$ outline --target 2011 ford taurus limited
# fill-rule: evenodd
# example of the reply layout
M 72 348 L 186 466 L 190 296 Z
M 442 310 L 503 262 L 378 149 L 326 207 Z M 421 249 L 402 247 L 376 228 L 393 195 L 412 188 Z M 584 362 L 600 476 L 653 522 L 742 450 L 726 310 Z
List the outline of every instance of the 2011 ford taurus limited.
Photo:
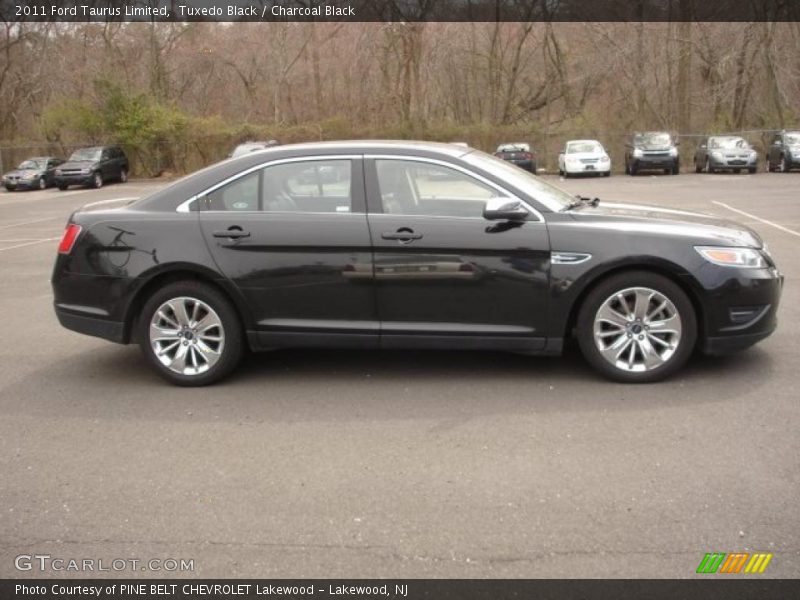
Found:
M 773 333 L 783 278 L 758 235 L 744 226 L 699 214 L 577 198 L 502 160 L 463 146 L 427 143 L 361 141 L 280 146 L 219 163 L 178 181 L 148 197 L 124 205 L 94 204 L 72 214 L 60 245 L 52 279 L 57 317 L 66 328 L 118 342 L 140 344 L 147 362 L 166 379 L 180 385 L 204 385 L 218 380 L 234 369 L 245 351 L 295 347 L 485 349 L 547 355 L 560 353 L 565 339 L 574 334 L 588 362 L 604 375 L 624 383 L 661 380 L 682 366 L 696 347 L 712 355 L 743 349 Z

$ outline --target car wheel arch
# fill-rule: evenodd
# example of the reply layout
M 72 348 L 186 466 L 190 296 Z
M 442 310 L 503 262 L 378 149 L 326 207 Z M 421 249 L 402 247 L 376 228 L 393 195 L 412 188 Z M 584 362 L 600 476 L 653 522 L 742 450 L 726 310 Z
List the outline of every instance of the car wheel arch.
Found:
M 562 335 L 564 339 L 572 337 L 581 307 L 592 290 L 607 279 L 625 272 L 642 271 L 648 271 L 663 276 L 679 286 L 689 299 L 695 313 L 698 328 L 697 335 L 697 345 L 706 337 L 706 327 L 705 314 L 699 296 L 699 290 L 700 284 L 687 272 L 676 265 L 667 261 L 660 260 L 655 262 L 636 261 L 620 265 L 610 266 L 599 271 L 595 271 L 585 278 L 580 289 L 571 304 Z
M 137 289 L 127 306 L 124 321 L 125 325 L 124 334 L 125 343 L 137 342 L 133 339 L 133 333 L 136 329 L 137 321 L 145 304 L 155 291 L 169 284 L 181 281 L 198 281 L 213 287 L 222 294 L 228 300 L 234 308 L 244 329 L 243 336 L 252 322 L 252 317 L 243 300 L 236 291 L 217 274 L 212 271 L 192 265 L 175 264 L 139 278 L 145 280 Z

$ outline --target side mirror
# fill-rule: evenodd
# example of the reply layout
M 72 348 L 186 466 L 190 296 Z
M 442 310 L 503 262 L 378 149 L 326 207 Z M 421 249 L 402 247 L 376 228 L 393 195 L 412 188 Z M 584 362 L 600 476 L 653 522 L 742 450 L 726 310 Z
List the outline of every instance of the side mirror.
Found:
M 502 220 L 521 221 L 526 219 L 529 214 L 528 210 L 524 207 L 520 201 L 508 198 L 492 198 L 486 201 L 483 212 L 483 217 L 488 220 Z

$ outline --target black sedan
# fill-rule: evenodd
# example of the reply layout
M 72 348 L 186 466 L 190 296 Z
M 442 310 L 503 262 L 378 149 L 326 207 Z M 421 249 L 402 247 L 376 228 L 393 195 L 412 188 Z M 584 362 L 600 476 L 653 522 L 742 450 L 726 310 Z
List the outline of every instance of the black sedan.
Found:
M 54 185 L 55 169 L 65 161 L 55 157 L 34 157 L 23 161 L 18 165 L 16 169 L 3 175 L 2 179 L 4 187 L 9 191 L 28 189 L 38 189 L 43 190 Z
M 337 142 L 283 146 L 219 163 L 183 179 L 146 198 L 117 206 L 101 202 L 72 214 L 59 247 L 52 280 L 57 318 L 68 329 L 122 343 L 140 343 L 146 360 L 167 380 L 180 385 L 202 385 L 218 380 L 234 369 L 245 351 L 295 347 L 477 349 L 558 355 L 566 339 L 574 335 L 591 366 L 610 378 L 625 382 L 652 382 L 672 374 L 686 362 L 696 347 L 713 355 L 746 348 L 773 333 L 783 279 L 760 237 L 747 227 L 700 214 L 577 198 L 512 165 L 473 149 L 453 145 L 400 142 Z

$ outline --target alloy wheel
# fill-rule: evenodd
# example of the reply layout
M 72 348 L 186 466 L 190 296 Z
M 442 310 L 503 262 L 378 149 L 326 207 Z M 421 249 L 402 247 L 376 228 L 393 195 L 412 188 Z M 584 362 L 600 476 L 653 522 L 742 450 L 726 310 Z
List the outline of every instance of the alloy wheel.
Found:
M 195 298 L 183 296 L 167 300 L 155 312 L 151 320 L 149 330 L 149 341 L 155 357 L 168 369 L 181 375 L 198 375 L 206 372 L 218 362 L 223 352 L 225 341 L 224 329 L 219 315 L 206 303 Z
M 603 302 L 595 315 L 593 331 L 595 344 L 601 356 L 614 367 L 629 372 L 643 372 L 653 370 L 665 364 L 675 353 L 681 341 L 682 333 L 682 320 L 673 302 L 661 292 L 646 287 L 631 287 L 615 293 Z
M 38 182 L 38 186 L 40 190 L 42 190 L 46 189 L 47 185 L 46 186 L 46 181 L 44 177 L 41 177 Z

